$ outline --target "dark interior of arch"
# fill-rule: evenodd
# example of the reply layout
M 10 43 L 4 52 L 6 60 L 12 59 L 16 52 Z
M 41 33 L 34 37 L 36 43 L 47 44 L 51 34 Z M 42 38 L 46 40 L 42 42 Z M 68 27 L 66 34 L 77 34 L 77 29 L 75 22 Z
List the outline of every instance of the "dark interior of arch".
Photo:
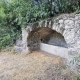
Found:
M 38 27 L 40 28 L 36 28 L 36 29 L 31 31 L 28 35 L 27 40 L 28 44 L 26 45 L 30 48 L 29 49 L 33 51 L 34 50 L 38 50 L 38 49 L 40 45 L 39 44 L 40 42 L 45 43 L 51 45 L 63 47 L 67 48 L 67 44 L 63 36 L 59 33 L 54 30 L 50 29 L 52 28 L 44 27 Z
M 55 31 L 55 33 L 52 33 L 50 37 L 44 38 L 44 40 L 42 41 L 42 43 L 46 43 L 47 44 L 55 46 L 64 47 L 67 48 L 67 44 L 66 41 L 65 41 L 64 36 L 56 31 L 54 30 L 53 31 Z M 48 27 L 45 28 L 49 29 Z M 43 32 L 44 33 L 45 31 Z M 52 29 L 51 29 L 52 30 Z M 46 39 L 47 39 L 47 40 Z
M 57 32 L 55 33 L 54 33 L 52 37 L 51 36 L 47 44 L 53 45 L 56 46 L 63 47 L 67 48 L 67 44 L 64 38 L 64 36 L 61 36 L 63 35 Z

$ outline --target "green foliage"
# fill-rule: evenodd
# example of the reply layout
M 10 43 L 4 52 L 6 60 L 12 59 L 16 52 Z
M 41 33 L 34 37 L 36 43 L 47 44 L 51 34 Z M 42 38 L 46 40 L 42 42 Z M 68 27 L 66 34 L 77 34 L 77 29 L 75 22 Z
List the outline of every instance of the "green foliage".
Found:
M 21 36 L 21 27 L 27 26 L 28 23 L 30 23 L 34 22 L 38 20 L 44 19 L 44 18 L 48 17 L 48 13 L 46 12 L 45 5 L 41 4 L 39 5 L 35 5 L 33 4 L 33 0 L 12 0 L 8 1 L 10 0 L 4 1 L 6 0 L 1 0 L 0 5 L 0 49 L 9 45 L 13 45 L 15 42 L 15 40 Z
M 55 0 L 55 12 L 60 13 L 68 13 L 76 11 L 79 11 L 80 9 L 80 0 Z
M 80 80 L 80 74 L 79 76 L 75 76 L 73 80 Z
M 0 27 L 0 49 L 3 49 L 7 47 L 8 46 L 12 46 L 15 42 L 16 39 L 20 37 L 20 32 L 18 31 L 14 28 L 10 29 L 12 28 L 9 29 L 8 27 Z
M 74 64 L 80 59 L 80 55 L 75 57 L 70 61 L 70 64 Z

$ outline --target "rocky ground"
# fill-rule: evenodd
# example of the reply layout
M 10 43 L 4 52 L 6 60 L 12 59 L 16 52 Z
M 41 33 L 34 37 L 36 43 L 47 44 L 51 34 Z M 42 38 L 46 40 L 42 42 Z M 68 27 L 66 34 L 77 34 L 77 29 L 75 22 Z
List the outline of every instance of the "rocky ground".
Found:
M 79 78 L 77 78 L 75 74 L 74 74 L 70 71 L 66 69 L 62 62 L 62 58 L 58 56 L 50 55 L 45 52 L 41 51 L 37 52 L 34 52 L 30 54 L 12 54 L 9 52 L 0 52 L 0 80 L 80 80 Z

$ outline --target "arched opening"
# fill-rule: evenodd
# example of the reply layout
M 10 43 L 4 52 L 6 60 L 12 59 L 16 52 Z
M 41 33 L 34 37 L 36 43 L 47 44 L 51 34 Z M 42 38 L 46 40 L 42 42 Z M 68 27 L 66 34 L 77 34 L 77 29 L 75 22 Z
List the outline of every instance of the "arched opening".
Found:
M 63 34 L 61 34 L 56 31 L 51 29 L 52 28 L 45 27 L 41 27 L 39 28 L 35 28 L 37 29 L 33 30 L 30 32 L 29 33 L 27 38 L 28 44 L 27 46 L 32 50 L 34 51 L 38 49 L 39 49 L 39 43 L 42 43 L 50 45 L 62 47 L 67 48 L 67 44 L 63 36 L 61 35 Z

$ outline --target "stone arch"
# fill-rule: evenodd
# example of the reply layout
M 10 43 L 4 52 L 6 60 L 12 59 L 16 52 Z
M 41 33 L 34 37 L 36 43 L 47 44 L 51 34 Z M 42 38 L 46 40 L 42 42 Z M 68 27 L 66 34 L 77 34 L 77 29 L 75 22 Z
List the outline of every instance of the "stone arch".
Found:
M 66 57 L 68 62 L 74 58 L 76 56 L 80 55 L 80 12 L 78 13 L 65 14 L 59 15 L 59 16 L 54 18 L 50 18 L 46 20 L 46 19 L 42 21 L 36 22 L 32 24 L 29 24 L 25 30 L 26 33 L 23 37 L 24 38 L 24 36 L 26 36 L 26 39 L 24 39 L 22 40 L 25 41 L 25 43 L 23 42 L 23 45 L 25 45 L 26 41 L 27 41 L 27 37 L 26 34 L 28 34 L 26 31 L 27 29 L 31 29 L 29 30 L 31 31 L 39 27 L 48 27 L 58 32 L 59 34 L 60 32 L 63 37 L 64 35 L 64 40 L 66 41 L 68 48 L 67 52 L 69 53 L 65 56 L 68 56 Z M 50 47 L 48 45 L 42 44 L 40 44 L 45 46 L 46 47 Z M 78 66 L 80 66 L 80 65 L 76 64 Z M 66 52 L 66 51 L 67 50 L 63 51 Z M 80 68 L 77 69 L 80 70 Z M 24 33 L 23 30 L 22 32 Z
M 56 31 L 56 34 L 53 35 L 53 39 L 51 36 L 52 40 L 51 38 L 48 44 L 42 43 L 40 45 L 40 49 L 49 53 L 60 56 L 69 60 L 68 53 L 68 47 L 64 37 L 62 34 L 63 33 L 58 32 L 58 30 L 61 31 L 59 29 L 57 30 L 51 28 L 51 29 Z M 28 26 L 25 31 L 30 29 L 32 27 Z M 30 49 L 34 49 L 32 48 L 36 46 L 34 46 Z M 25 40 L 26 42 L 28 41 L 26 40 Z M 40 27 L 35 27 L 38 28 Z M 29 49 L 28 47 L 27 50 Z M 28 34 L 27 32 L 26 34 Z M 57 29 L 57 28 L 56 27 L 56 29 Z M 33 30 L 34 30 L 34 29 L 33 28 Z M 55 36 L 55 37 L 54 38 L 54 36 Z M 52 42 L 51 43 L 51 41 L 52 41 Z M 65 53 L 64 54 L 64 52 L 65 52 Z
M 54 45 L 54 46 L 60 46 L 60 47 L 64 47 L 67 48 L 67 44 L 66 41 L 65 41 L 64 36 L 60 33 L 56 31 L 55 30 L 48 27 L 40 27 L 40 28 L 37 28 L 33 30 L 29 33 L 29 35 L 28 35 L 28 41 L 32 39 L 34 41 L 32 38 L 35 37 L 35 39 L 38 38 L 40 36 L 42 43 L 45 43 L 50 45 Z M 42 39 L 45 39 L 42 41 Z M 39 34 L 39 35 L 36 35 Z M 46 42 L 47 39 L 47 42 Z M 36 34 L 34 35 L 34 34 Z M 38 32 L 39 32 L 39 33 Z M 38 39 L 37 39 L 38 40 Z
M 51 28 L 51 29 L 56 31 L 57 32 L 61 34 L 60 36 L 63 36 L 64 38 L 65 43 L 67 44 L 67 42 L 65 34 L 64 35 L 65 30 L 64 21 L 62 19 L 58 21 L 58 19 L 49 18 L 49 19 L 38 22 L 32 23 L 34 24 L 29 24 L 26 29 L 29 29 L 31 31 L 37 28 L 42 27 L 46 27 Z

